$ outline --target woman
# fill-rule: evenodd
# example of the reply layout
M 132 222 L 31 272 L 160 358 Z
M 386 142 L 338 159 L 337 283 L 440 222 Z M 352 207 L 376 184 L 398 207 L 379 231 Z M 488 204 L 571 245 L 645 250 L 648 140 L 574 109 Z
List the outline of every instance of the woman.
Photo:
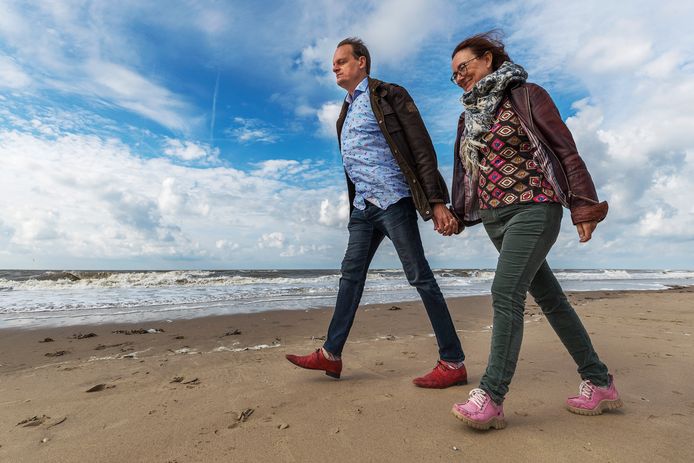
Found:
M 505 428 L 503 402 L 515 370 L 523 333 L 523 317 L 526 293 L 530 292 L 577 365 L 582 379 L 578 396 L 567 399 L 568 410 L 585 415 L 597 415 L 607 409 L 620 408 L 622 404 L 608 369 L 599 359 L 579 318 L 567 299 L 545 259 L 559 233 L 563 205 L 569 208 L 581 242 L 588 242 L 597 224 L 607 215 L 607 203 L 598 201 L 593 182 L 569 132 L 551 98 L 543 88 L 526 82 L 527 73 L 522 67 L 512 62 L 504 49 L 504 44 L 491 32 L 470 37 L 459 44 L 452 54 L 452 81 L 465 90 L 461 99 L 465 110 L 460 117 L 456 142 L 453 186 L 453 209 L 459 220 L 459 228 L 481 222 L 500 254 L 491 291 L 494 311 L 491 348 L 488 365 L 478 388 L 472 390 L 467 401 L 453 406 L 453 414 L 470 426 L 480 429 Z

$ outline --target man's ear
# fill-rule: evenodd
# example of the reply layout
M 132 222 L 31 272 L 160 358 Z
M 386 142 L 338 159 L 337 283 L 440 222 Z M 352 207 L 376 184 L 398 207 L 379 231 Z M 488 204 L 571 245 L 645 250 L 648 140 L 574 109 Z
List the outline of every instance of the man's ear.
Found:
M 364 56 L 360 56 L 358 60 L 360 69 L 366 69 L 366 57 Z

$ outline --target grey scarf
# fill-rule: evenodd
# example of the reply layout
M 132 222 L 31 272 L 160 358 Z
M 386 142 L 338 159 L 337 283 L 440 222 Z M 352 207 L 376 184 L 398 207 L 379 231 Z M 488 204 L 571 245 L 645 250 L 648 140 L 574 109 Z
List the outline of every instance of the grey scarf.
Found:
M 466 169 L 471 175 L 476 176 L 480 167 L 480 156 L 479 149 L 485 146 L 481 139 L 490 129 L 494 120 L 495 114 L 508 86 L 513 83 L 524 83 L 527 78 L 527 72 L 521 66 L 506 60 L 497 70 L 479 80 L 469 92 L 464 93 L 460 100 L 465 109 L 465 134 L 464 139 L 460 146 L 459 154 Z

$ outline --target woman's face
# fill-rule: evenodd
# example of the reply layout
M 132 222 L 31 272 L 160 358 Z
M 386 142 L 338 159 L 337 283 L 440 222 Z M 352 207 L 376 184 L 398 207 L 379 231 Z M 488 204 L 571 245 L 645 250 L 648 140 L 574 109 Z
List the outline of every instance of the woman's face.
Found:
M 486 52 L 480 56 L 476 56 L 469 48 L 465 48 L 456 53 L 452 59 L 451 66 L 455 83 L 461 87 L 468 93 L 478 81 L 492 72 L 492 53 Z

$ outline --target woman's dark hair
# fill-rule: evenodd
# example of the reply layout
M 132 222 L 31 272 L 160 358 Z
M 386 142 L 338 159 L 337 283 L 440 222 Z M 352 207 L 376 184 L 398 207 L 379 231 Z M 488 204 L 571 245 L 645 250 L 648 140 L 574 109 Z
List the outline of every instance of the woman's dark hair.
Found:
M 492 68 L 495 72 L 501 66 L 504 61 L 512 61 L 505 50 L 505 47 L 501 39 L 502 33 L 496 29 L 490 31 L 474 35 L 465 39 L 456 46 L 451 56 L 452 59 L 460 50 L 469 49 L 475 56 L 480 57 L 486 52 L 490 52 L 493 58 L 492 63 Z
M 359 59 L 363 55 L 366 59 L 366 74 L 369 75 L 370 74 L 371 60 L 370 55 L 368 49 L 362 40 L 356 37 L 350 37 L 343 40 L 338 44 L 336 48 L 345 45 L 351 45 L 352 49 L 352 53 L 355 59 Z

